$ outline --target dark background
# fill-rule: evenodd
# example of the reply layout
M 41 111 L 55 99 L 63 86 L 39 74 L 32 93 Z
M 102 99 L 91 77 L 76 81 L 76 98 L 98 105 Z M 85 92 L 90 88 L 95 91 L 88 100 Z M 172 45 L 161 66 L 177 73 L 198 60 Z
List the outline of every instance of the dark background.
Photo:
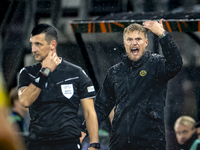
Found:
M 31 55 L 31 49 L 29 43 L 29 37 L 32 28 L 40 22 L 53 24 L 58 29 L 59 35 L 59 43 L 57 49 L 59 55 L 68 61 L 80 66 L 89 74 L 91 69 L 87 65 L 70 26 L 70 21 L 77 20 L 96 20 L 107 17 L 108 19 L 113 15 L 121 16 L 122 19 L 131 14 L 142 14 L 147 15 L 153 13 L 157 14 L 178 13 L 184 13 L 188 12 L 195 13 L 200 13 L 200 0 L 192 0 L 189 2 L 182 0 L 145 0 L 145 3 L 141 0 L 77 0 L 24 0 L 1 0 L 0 11 L 0 63 L 6 82 L 8 91 L 17 85 L 19 72 L 22 67 L 28 65 L 35 63 Z M 165 112 L 165 117 L 166 133 L 168 149 L 175 149 L 176 141 L 173 128 L 175 120 L 182 115 L 187 115 L 192 117 L 198 122 L 200 118 L 199 108 L 200 104 L 200 65 L 199 32 L 195 32 L 193 33 L 197 40 L 195 40 L 188 34 L 181 32 L 172 32 L 171 34 L 181 53 L 184 63 L 183 68 L 177 76 L 168 83 L 168 88 Z M 125 50 L 123 44 L 122 33 L 94 33 L 90 34 L 84 33 L 82 37 L 87 50 L 87 54 L 90 60 L 95 74 L 96 90 L 97 91 L 102 84 L 107 71 L 109 68 L 120 61 L 119 56 L 119 52 L 124 52 Z M 155 51 L 154 46 L 154 36 L 152 33 L 148 33 L 149 44 L 146 50 Z M 109 127 L 104 123 L 101 127 L 109 132 Z M 159 46 L 158 52 L 162 54 L 160 47 Z M 82 114 L 80 110 L 80 115 Z

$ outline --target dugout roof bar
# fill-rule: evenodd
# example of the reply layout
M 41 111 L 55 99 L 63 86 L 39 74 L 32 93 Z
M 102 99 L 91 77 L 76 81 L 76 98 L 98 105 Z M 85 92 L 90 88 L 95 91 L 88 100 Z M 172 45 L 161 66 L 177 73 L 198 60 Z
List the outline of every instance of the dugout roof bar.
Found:
M 151 14 L 138 14 L 123 13 L 119 14 L 111 14 L 106 16 L 100 17 L 94 20 L 75 20 L 71 22 L 71 26 L 74 33 L 96 33 L 101 32 L 99 33 L 116 32 L 123 32 L 124 27 L 125 27 L 132 23 L 141 23 L 147 20 L 155 20 L 157 21 L 162 18 L 164 19 L 163 23 L 164 27 L 168 32 L 172 32 L 176 31 L 181 32 L 191 32 L 200 31 L 200 13 L 174 13 L 165 15 L 159 14 L 149 13 Z
M 147 20 L 103 20 L 101 21 L 74 21 L 71 23 L 71 27 L 72 27 L 74 33 L 94 33 L 101 32 L 99 33 L 116 32 L 123 32 L 124 27 L 125 27 L 132 23 L 141 23 Z M 165 30 L 169 31 L 167 32 L 172 32 L 176 31 L 181 32 L 191 32 L 200 31 L 200 19 L 180 19 L 178 20 L 171 19 L 167 20 L 164 20 L 163 23 Z
M 142 24 L 144 21 L 149 20 L 153 20 L 158 21 L 162 18 L 164 19 L 163 24 L 165 29 L 169 32 L 183 32 L 187 34 L 198 43 L 200 44 L 200 40 L 199 37 L 193 32 L 199 32 L 200 30 L 200 13 L 169 13 L 165 14 L 159 13 L 149 13 L 135 14 L 132 12 L 124 12 L 126 13 L 110 14 L 105 16 L 101 16 L 93 20 L 75 20 L 70 23 L 73 32 L 75 36 L 77 42 L 80 48 L 85 61 L 85 63 L 89 73 L 89 75 L 93 81 L 97 89 L 98 89 L 98 87 L 94 72 L 92 68 L 92 64 L 91 63 L 83 40 L 81 34 L 103 33 L 122 32 L 123 32 L 124 28 L 130 24 L 133 23 L 137 23 Z M 154 48 L 156 53 L 158 53 L 157 48 L 158 50 L 158 40 L 157 36 L 154 36 Z

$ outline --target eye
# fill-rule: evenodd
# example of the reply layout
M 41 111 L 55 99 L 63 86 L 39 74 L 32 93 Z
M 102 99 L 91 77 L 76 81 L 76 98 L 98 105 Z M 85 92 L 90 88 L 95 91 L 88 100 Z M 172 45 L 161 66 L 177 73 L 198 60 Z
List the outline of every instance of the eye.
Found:
M 36 46 L 41 46 L 43 44 L 39 43 L 35 43 Z
M 189 131 L 185 130 L 184 129 L 183 134 L 187 134 L 188 132 Z
M 141 38 L 136 38 L 137 41 L 141 40 Z

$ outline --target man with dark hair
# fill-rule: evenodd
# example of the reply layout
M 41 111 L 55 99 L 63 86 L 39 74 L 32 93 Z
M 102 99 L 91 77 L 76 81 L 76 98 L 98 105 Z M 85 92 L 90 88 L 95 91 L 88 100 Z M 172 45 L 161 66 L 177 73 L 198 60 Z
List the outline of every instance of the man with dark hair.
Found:
M 109 69 L 105 79 L 103 85 L 97 94 L 95 101 L 95 107 L 97 114 L 99 124 L 100 123 L 107 118 L 114 106 L 114 117 L 112 123 L 112 128 L 110 142 L 110 150 L 120 150 L 124 149 L 129 150 L 166 150 L 164 119 L 164 110 L 167 86 L 167 82 L 177 74 L 181 70 L 182 64 L 182 59 L 178 50 L 170 35 L 163 29 L 162 18 L 159 22 L 155 21 L 145 21 L 142 25 L 135 23 L 130 25 L 124 29 L 123 37 L 126 54 L 121 57 L 122 61 Z M 147 33 L 147 29 L 151 30 L 154 34 L 158 35 L 164 57 L 160 55 L 151 53 L 145 50 L 148 44 Z
M 64 149 L 77 150 L 81 149 L 79 137 L 81 136 L 77 113 L 81 102 L 87 126 L 90 136 L 91 145 L 90 150 L 97 150 L 100 146 L 98 142 L 98 126 L 96 113 L 94 107 L 93 99 L 95 95 L 95 90 L 91 80 L 81 68 L 58 57 L 56 50 L 58 34 L 55 28 L 47 24 L 40 24 L 33 29 L 30 37 L 30 41 L 32 48 L 32 52 L 35 59 L 38 63 L 34 65 L 25 67 L 20 71 L 19 84 L 18 88 L 19 100 L 24 107 L 29 107 L 30 116 L 31 118 L 29 130 L 29 137 L 28 150 L 62 150 Z

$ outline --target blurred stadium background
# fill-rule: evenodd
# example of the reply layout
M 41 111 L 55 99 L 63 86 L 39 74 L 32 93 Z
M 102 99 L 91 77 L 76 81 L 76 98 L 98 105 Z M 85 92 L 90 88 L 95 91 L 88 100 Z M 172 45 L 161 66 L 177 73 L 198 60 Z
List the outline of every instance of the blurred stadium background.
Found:
M 5 83 L 4 90 L 8 92 L 17 85 L 18 79 L 18 73 L 23 66 L 30 65 L 35 62 L 31 54 L 31 49 L 29 43 L 29 38 L 32 28 L 39 23 L 48 23 L 54 25 L 58 30 L 59 34 L 58 55 L 71 62 L 82 67 L 92 79 L 95 85 L 96 91 L 99 89 L 109 68 L 120 61 L 119 57 L 119 52 L 125 52 L 123 45 L 122 31 L 126 24 L 122 20 L 128 21 L 128 23 L 146 20 L 158 20 L 162 18 L 166 20 L 171 20 L 171 31 L 170 33 L 177 44 L 183 58 L 184 66 L 181 72 L 173 79 L 169 82 L 165 112 L 165 119 L 167 143 L 167 150 L 176 149 L 176 141 L 173 129 L 174 123 L 177 118 L 182 115 L 189 115 L 199 122 L 200 118 L 200 37 L 200 0 L 109 0 L 1 0 L 0 11 L 0 58 L 1 70 Z M 101 125 L 101 129 L 107 132 L 101 132 L 100 137 L 103 144 L 102 149 L 108 149 L 108 145 L 110 125 L 108 120 Z M 149 43 L 147 50 L 162 54 L 156 35 L 155 37 L 150 31 L 148 34 Z M 111 27 L 111 31 L 106 25 L 107 32 L 103 33 L 100 23 L 104 22 L 114 20 L 119 26 Z M 76 27 L 80 27 L 80 31 L 75 31 Z M 80 116 L 83 116 L 80 107 Z M 87 147 L 87 138 L 84 143 Z M 84 29 L 84 24 L 86 24 L 86 32 Z M 181 25 L 176 22 L 182 22 Z M 120 24 L 124 25 L 119 28 Z M 89 26 L 91 29 L 89 32 Z

